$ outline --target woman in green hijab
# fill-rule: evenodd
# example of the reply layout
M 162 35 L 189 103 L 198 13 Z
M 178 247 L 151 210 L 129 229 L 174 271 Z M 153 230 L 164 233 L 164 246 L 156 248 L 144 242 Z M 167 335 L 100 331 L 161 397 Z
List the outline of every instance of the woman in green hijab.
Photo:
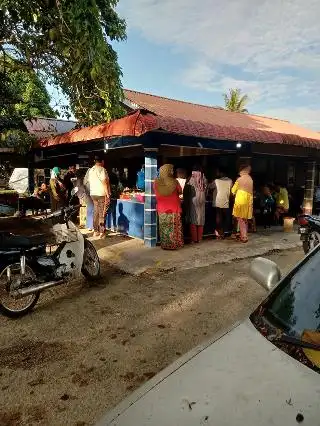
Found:
M 55 167 L 51 170 L 50 187 L 50 192 L 51 210 L 52 212 L 61 209 L 61 208 L 66 206 L 67 203 L 66 190 L 62 182 L 60 176 L 61 170 L 59 167 Z

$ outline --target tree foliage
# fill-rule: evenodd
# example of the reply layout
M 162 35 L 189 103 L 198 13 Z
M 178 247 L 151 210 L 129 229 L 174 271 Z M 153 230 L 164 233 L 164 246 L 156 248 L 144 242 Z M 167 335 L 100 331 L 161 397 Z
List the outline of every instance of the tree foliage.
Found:
M 4 99 L 5 99 L 8 104 L 9 102 L 13 103 L 15 109 L 23 118 L 30 118 L 38 116 L 47 117 L 56 117 L 57 114 L 50 105 L 50 97 L 44 83 L 37 73 L 33 70 L 26 69 L 22 67 L 19 61 L 11 57 L 4 52 L 0 52 L 0 71 L 2 78 L 2 82 L 1 87 L 4 88 L 6 87 L 8 91 L 7 96 L 3 99 L 0 102 L 4 103 Z
M 19 97 L 18 101 L 15 105 L 16 110 L 24 117 L 37 117 L 37 116 L 53 118 L 57 116 L 57 114 L 50 105 L 50 97 L 44 83 L 39 76 L 33 70 L 29 72 L 24 69 L 19 67 L 19 65 L 15 60 L 8 58 L 7 62 L 11 62 L 7 70 L 9 74 L 8 76 L 15 92 Z
M 83 124 L 93 124 L 110 120 L 122 114 L 120 102 L 122 98 L 121 71 L 117 61 L 117 55 L 111 45 L 112 41 L 125 39 L 125 22 L 119 18 L 115 10 L 117 0 L 0 0 L 1 4 L 0 17 L 1 26 L 0 31 L 0 48 L 14 55 L 25 69 L 33 69 L 41 72 L 47 76 L 49 82 L 62 90 L 69 100 L 71 109 L 77 119 Z
M 50 98 L 44 84 L 34 70 L 24 69 L 21 65 L 19 61 L 11 57 L 3 51 L 0 54 L 0 147 L 12 148 L 21 153 L 25 153 L 29 148 L 33 140 L 32 136 L 28 134 L 25 126 L 24 121 L 37 116 L 55 117 L 56 115 L 50 105 Z
M 248 103 L 249 99 L 247 95 L 246 94 L 242 95 L 241 91 L 242 90 L 237 88 L 235 89 L 229 89 L 229 92 L 224 94 L 225 109 L 229 111 L 245 113 L 248 113 L 248 110 L 246 108 L 246 104 Z

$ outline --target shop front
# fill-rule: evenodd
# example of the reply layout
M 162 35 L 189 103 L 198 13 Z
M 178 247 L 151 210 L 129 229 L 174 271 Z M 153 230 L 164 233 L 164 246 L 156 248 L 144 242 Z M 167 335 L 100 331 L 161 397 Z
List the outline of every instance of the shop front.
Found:
M 105 164 L 109 172 L 117 174 L 123 188 L 121 193 L 117 199 L 112 199 L 106 223 L 108 228 L 132 237 L 143 239 L 147 246 L 154 246 L 157 242 L 157 227 L 156 204 L 153 183 L 161 165 L 169 162 L 176 168 L 184 168 L 189 175 L 194 164 L 200 164 L 209 180 L 214 177 L 217 169 L 223 165 L 227 169 L 229 169 L 232 177 L 236 178 L 236 165 L 239 158 L 239 150 L 234 142 L 214 141 L 169 134 L 151 132 L 140 139 L 141 145 L 137 146 L 131 138 L 125 138 L 108 140 L 103 151 Z M 208 200 L 206 204 L 206 221 L 204 229 L 205 236 L 213 235 L 215 227 L 215 217 L 212 205 L 212 201 Z M 137 189 L 137 176 L 143 167 L 144 171 L 144 191 Z M 92 214 L 88 221 L 92 224 Z
M 92 164 L 94 155 L 98 153 L 104 155 L 107 171 L 117 173 L 122 185 L 122 191 L 112 201 L 106 223 L 109 228 L 117 230 L 129 236 L 142 239 L 147 246 L 154 247 L 157 242 L 157 226 L 156 203 L 153 184 L 161 165 L 169 162 L 190 172 L 194 164 L 201 164 L 209 181 L 215 176 L 216 170 L 223 166 L 233 180 L 237 177 L 239 164 L 244 162 L 252 164 L 253 176 L 257 189 L 261 184 L 278 180 L 293 190 L 303 187 L 304 206 L 307 212 L 312 200 L 315 181 L 314 176 L 319 157 L 320 142 L 313 140 L 285 139 L 278 133 L 248 129 L 234 129 L 228 133 L 215 126 L 194 122 L 160 118 L 142 111 L 138 111 L 112 123 L 87 129 L 81 129 L 42 142 L 35 151 L 35 168 L 50 168 L 58 164 L 67 166 L 71 164 L 86 168 Z M 207 201 L 205 234 L 210 235 L 214 230 L 214 214 L 211 201 Z M 137 173 L 144 167 L 145 189 L 137 191 Z

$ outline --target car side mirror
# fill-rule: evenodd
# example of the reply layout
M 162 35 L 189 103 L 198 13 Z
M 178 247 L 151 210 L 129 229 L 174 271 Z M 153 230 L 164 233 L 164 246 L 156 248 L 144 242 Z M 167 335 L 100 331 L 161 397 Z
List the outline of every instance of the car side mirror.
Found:
M 281 278 L 281 273 L 278 265 L 274 262 L 266 258 L 258 257 L 252 261 L 250 269 L 250 276 L 259 284 L 264 288 L 269 291 L 273 289 L 280 280 Z

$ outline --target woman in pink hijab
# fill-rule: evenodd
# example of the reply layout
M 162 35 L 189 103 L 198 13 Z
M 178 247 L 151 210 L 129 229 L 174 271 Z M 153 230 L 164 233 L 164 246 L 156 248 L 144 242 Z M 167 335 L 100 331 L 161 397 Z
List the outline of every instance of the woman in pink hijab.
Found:
M 192 174 L 190 178 L 185 185 L 183 194 L 185 214 L 186 214 L 186 222 L 190 227 L 191 240 L 195 243 L 199 243 L 202 239 L 205 220 L 205 207 L 206 195 L 207 181 L 200 167 L 196 166 L 193 170 Z

